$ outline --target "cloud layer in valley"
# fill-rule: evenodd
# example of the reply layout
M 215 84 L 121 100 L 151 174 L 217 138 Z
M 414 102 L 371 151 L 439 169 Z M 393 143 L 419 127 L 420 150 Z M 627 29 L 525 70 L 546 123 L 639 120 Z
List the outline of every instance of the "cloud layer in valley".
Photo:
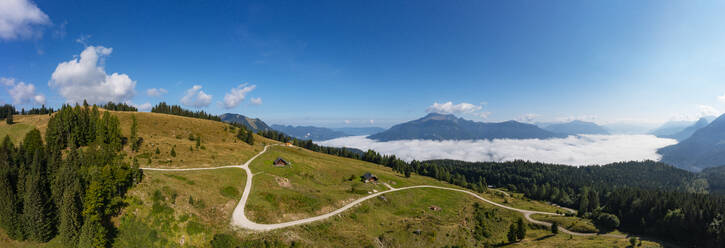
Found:
M 405 160 L 455 159 L 469 161 L 510 161 L 518 159 L 570 165 L 581 165 L 604 164 L 621 161 L 640 160 L 657 160 L 661 157 L 656 153 L 656 149 L 669 145 L 675 144 L 676 140 L 659 138 L 651 135 L 582 135 L 556 139 L 535 139 L 515 140 L 511 139 L 451 141 L 408 140 L 381 142 L 368 139 L 362 136 L 345 137 L 316 143 L 323 145 L 339 147 L 350 147 L 364 150 L 372 149 L 384 154 L 393 154 Z
M 130 100 L 134 96 L 136 81 L 132 80 L 127 74 L 121 74 L 117 73 L 107 74 L 104 67 L 103 59 L 112 53 L 112 48 L 108 48 L 100 46 L 88 46 L 81 52 L 80 57 L 59 64 L 51 76 L 49 86 L 58 90 L 59 94 L 65 98 L 67 103 L 79 103 L 85 100 L 92 104 L 102 104 L 109 101 L 118 102 L 125 102 Z

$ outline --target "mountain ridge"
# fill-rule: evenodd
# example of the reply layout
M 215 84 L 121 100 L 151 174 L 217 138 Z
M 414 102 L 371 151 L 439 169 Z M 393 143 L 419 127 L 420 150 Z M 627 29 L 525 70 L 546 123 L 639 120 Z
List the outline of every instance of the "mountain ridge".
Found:
M 243 125 L 255 132 L 262 131 L 270 130 L 271 129 L 265 122 L 258 118 L 251 118 L 240 114 L 230 113 L 227 113 L 220 115 L 221 121 L 228 123 L 234 123 Z
M 495 123 L 477 122 L 457 117 L 451 114 L 445 114 L 431 113 L 421 118 L 416 120 L 395 125 L 388 130 L 368 136 L 368 138 L 379 141 L 386 141 L 412 139 L 435 140 L 463 140 L 492 139 L 533 139 L 537 138 L 542 139 L 564 137 L 567 135 L 558 134 L 544 130 L 534 125 L 512 121 L 499 122 Z

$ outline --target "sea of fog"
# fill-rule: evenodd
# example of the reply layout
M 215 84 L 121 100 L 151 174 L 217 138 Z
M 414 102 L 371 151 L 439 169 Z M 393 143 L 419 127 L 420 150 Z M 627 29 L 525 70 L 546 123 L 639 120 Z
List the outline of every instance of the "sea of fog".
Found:
M 364 136 L 354 136 L 316 142 L 320 145 L 357 148 L 363 150 L 372 149 L 383 154 L 393 154 L 407 161 L 413 160 L 450 159 L 469 161 L 511 161 L 517 159 L 578 166 L 583 165 L 604 164 L 621 161 L 642 160 L 660 160 L 660 155 L 656 153 L 657 149 L 668 145 L 677 144 L 676 140 L 660 138 L 650 135 L 581 135 L 552 139 L 511 139 L 444 141 L 418 140 L 405 140 L 382 142 L 368 139 Z

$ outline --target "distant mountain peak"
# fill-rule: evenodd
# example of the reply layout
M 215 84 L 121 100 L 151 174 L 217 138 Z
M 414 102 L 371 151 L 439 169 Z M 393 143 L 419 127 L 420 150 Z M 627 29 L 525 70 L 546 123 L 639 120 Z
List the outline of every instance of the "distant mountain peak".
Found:
M 433 113 L 429 113 L 424 117 L 418 120 L 421 120 L 419 121 L 436 120 L 454 120 L 458 119 L 455 115 L 451 114 Z
M 430 113 L 422 118 L 404 123 L 398 124 L 383 132 L 367 136 L 371 139 L 382 141 L 417 139 L 430 140 L 460 140 L 525 139 L 542 139 L 560 137 L 564 136 L 544 130 L 534 125 L 512 121 L 494 123 L 478 122 L 459 118 L 451 114 Z

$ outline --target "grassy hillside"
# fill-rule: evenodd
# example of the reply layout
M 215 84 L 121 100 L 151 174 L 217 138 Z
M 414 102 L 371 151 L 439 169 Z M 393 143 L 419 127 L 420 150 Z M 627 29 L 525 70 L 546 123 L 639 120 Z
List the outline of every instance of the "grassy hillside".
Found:
M 426 177 L 416 176 L 405 178 L 392 172 L 389 168 L 361 161 L 312 152 L 305 149 L 294 147 L 272 146 L 269 151 L 256 159 L 250 166 L 253 173 L 257 174 L 254 178 L 254 186 L 248 202 L 247 213 L 250 219 L 262 223 L 278 223 L 327 213 L 371 192 L 383 191 L 388 189 L 383 182 L 395 187 L 425 184 L 442 185 L 437 181 Z M 378 176 L 380 184 L 361 183 L 360 178 L 366 171 Z M 278 156 L 290 161 L 291 165 L 283 167 L 276 167 L 271 164 Z
M 156 113 L 108 111 L 113 115 L 118 117 L 121 123 L 122 135 L 129 137 L 132 120 L 132 115 L 136 115 L 138 126 L 138 136 L 144 140 L 139 152 L 135 153 L 131 151 L 130 146 L 124 148 L 129 160 L 133 157 L 137 157 L 142 167 L 176 168 L 193 167 L 208 167 L 241 164 L 263 149 L 264 144 L 275 143 L 277 142 L 255 135 L 255 145 L 251 146 L 239 140 L 235 136 L 237 131 L 228 124 L 222 122 Z M 16 145 L 24 138 L 25 134 L 34 128 L 38 128 L 44 137 L 49 115 L 14 115 L 15 124 L 9 125 L 4 122 L 0 123 L 0 138 L 10 135 Z M 173 147 L 176 153 L 175 157 L 170 154 Z M 200 137 L 200 147 L 195 145 Z M 155 154 L 158 147 L 159 154 Z
M 49 115 L 13 115 L 14 124 L 9 125 L 4 121 L 0 122 L 0 138 L 3 138 L 7 135 L 9 135 L 15 145 L 22 141 L 25 135 L 34 128 L 38 128 L 43 136 L 44 136 L 48 121 L 50 117 Z
M 213 238 L 227 237 L 230 241 L 253 247 L 264 245 L 286 247 L 293 245 L 300 247 L 441 247 L 447 245 L 474 247 L 489 244 L 534 247 L 626 247 L 628 240 L 605 237 L 572 237 L 562 234 L 551 236 L 549 230 L 530 230 L 525 240 L 517 244 L 506 244 L 506 233 L 509 224 L 521 217 L 519 213 L 495 207 L 460 193 L 436 189 L 412 189 L 390 193 L 367 201 L 335 217 L 315 223 L 267 232 L 254 232 L 233 229 L 229 224 L 233 210 L 239 199 L 245 183 L 245 173 L 239 168 L 176 172 L 144 171 L 144 180 L 129 191 L 121 215 L 112 220 L 118 228 L 115 247 L 209 247 Z M 318 153 L 295 147 L 274 146 L 249 166 L 255 174 L 253 190 L 247 205 L 247 214 L 250 219 L 262 223 L 273 223 L 299 219 L 328 212 L 371 192 L 387 190 L 382 182 L 398 187 L 425 184 L 459 188 L 430 178 L 414 175 L 408 179 L 392 172 L 390 168 L 365 162 Z M 123 135 L 130 136 L 131 115 L 137 118 L 139 135 L 145 141 L 138 154 L 125 147 L 129 159 L 134 156 L 138 157 L 142 167 L 174 167 L 183 168 L 241 164 L 263 149 L 263 143 L 276 143 L 255 135 L 255 146 L 238 141 L 229 125 L 219 122 L 153 113 L 111 112 L 120 118 Z M 519 208 L 554 212 L 563 210 L 542 202 L 529 200 L 519 194 L 489 190 L 483 196 L 497 202 Z M 0 124 L 0 131 L 5 130 L 18 137 L 29 127 L 37 127 L 44 131 L 48 116 L 18 116 L 17 127 Z M 54 240 L 46 244 L 10 241 L 0 233 L 0 247 L 58 247 L 58 242 Z M 366 171 L 377 175 L 382 184 L 364 184 L 358 180 Z M 270 164 L 279 156 L 291 162 L 288 167 L 275 167 Z M 476 225 L 484 225 L 487 235 L 475 235 Z M 202 137 L 200 147 L 196 148 L 196 137 Z M 175 158 L 169 152 L 173 146 L 176 152 Z M 441 208 L 433 211 L 432 206 Z
M 138 112 L 112 112 L 112 114 L 119 117 L 121 123 L 123 136 L 130 136 L 130 129 L 132 121 L 132 115 L 136 116 L 138 127 L 138 134 L 144 141 L 138 153 L 133 153 L 128 146 L 124 148 L 127 154 L 137 156 L 142 167 L 171 168 L 210 167 L 217 166 L 241 164 L 263 149 L 265 143 L 274 143 L 274 141 L 255 135 L 255 145 L 251 146 L 235 138 L 237 131 L 228 124 L 216 121 L 156 113 Z M 176 153 L 175 157 L 171 155 L 172 147 Z M 196 147 L 197 139 L 200 139 L 200 146 Z M 159 154 L 155 153 L 158 147 Z
M 199 247 L 204 247 L 208 245 L 214 233 L 230 231 L 231 214 L 241 195 L 245 178 L 244 172 L 238 168 L 228 168 L 226 169 L 176 172 L 144 171 L 144 180 L 132 190 L 126 200 L 128 205 L 117 219 L 119 226 L 119 235 L 117 239 L 120 244 L 138 244 L 142 247 L 168 247 L 182 242 L 187 245 Z

